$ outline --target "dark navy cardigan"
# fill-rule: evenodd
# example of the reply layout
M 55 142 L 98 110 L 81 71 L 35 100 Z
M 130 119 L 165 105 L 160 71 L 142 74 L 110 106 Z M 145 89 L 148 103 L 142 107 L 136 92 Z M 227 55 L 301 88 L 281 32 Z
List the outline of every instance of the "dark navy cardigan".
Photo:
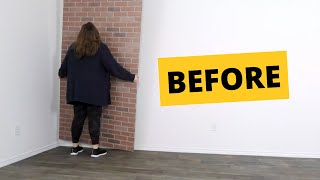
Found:
M 120 79 L 133 82 L 135 76 L 125 69 L 119 64 L 115 60 L 106 44 L 102 43 L 95 56 L 86 56 L 80 59 L 76 57 L 75 50 L 72 45 L 68 50 L 59 70 L 59 74 L 60 78 L 67 77 L 67 94 L 66 96 L 68 104 L 73 104 L 76 102 L 81 102 L 99 106 L 107 105 L 111 103 L 110 92 L 110 74 Z

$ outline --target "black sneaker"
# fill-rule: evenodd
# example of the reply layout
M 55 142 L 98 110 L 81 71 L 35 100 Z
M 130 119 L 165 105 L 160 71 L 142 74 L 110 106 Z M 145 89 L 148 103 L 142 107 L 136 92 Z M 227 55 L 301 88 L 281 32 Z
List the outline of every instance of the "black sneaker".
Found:
M 107 151 L 103 149 L 97 148 L 99 149 L 93 149 L 92 152 L 91 157 L 96 158 L 107 154 Z
M 71 150 L 70 156 L 71 155 L 76 156 L 77 155 L 82 152 L 83 152 L 84 148 L 83 150 L 83 147 L 77 146 L 76 148 L 72 147 Z

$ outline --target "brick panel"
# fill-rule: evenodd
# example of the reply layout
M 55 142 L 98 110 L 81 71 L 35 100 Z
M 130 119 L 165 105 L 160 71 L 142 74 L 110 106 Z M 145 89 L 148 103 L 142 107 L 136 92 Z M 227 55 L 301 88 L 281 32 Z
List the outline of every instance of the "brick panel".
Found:
M 139 48 L 141 24 L 142 0 L 64 0 L 63 27 L 62 54 L 62 60 L 69 45 L 76 40 L 77 35 L 80 29 L 83 24 L 90 21 L 94 23 L 98 29 L 102 39 L 108 46 L 114 56 L 121 65 L 134 74 L 138 73 Z M 136 104 L 136 85 L 132 83 L 112 78 L 111 82 L 112 86 L 111 90 L 112 104 L 104 109 L 101 121 L 101 132 L 100 145 L 112 149 L 117 149 L 133 151 L 134 145 L 134 135 Z M 66 80 L 61 80 L 60 111 L 60 130 L 59 135 L 60 139 L 71 141 L 71 133 L 70 129 L 73 116 L 73 111 L 72 106 L 66 104 Z M 88 132 L 87 119 L 86 121 L 80 142 L 84 143 L 91 144 L 90 136 Z

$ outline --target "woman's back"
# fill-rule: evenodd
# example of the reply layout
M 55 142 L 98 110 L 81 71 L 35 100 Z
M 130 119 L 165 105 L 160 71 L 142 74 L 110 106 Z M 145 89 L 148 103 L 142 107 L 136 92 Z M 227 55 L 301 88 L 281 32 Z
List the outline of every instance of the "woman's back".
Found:
M 134 81 L 135 76 L 129 72 L 117 63 L 106 44 L 102 43 L 98 32 L 92 23 L 87 23 L 82 28 L 79 34 L 77 41 L 70 46 L 67 52 L 64 60 L 59 71 L 59 77 L 67 77 L 67 103 L 72 104 L 76 102 L 81 102 L 96 105 L 106 105 L 111 103 L 110 92 L 110 74 L 120 79 L 130 81 Z

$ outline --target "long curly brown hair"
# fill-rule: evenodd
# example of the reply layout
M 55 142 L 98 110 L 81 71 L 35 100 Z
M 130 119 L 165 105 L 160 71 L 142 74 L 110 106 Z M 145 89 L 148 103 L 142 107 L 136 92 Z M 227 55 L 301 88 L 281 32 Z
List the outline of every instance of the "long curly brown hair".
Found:
M 82 26 L 77 38 L 77 39 L 74 45 L 75 50 L 77 58 L 81 58 L 85 56 L 93 56 L 97 53 L 98 49 L 100 46 L 101 40 L 100 35 L 97 29 L 94 25 L 93 23 L 89 22 Z

